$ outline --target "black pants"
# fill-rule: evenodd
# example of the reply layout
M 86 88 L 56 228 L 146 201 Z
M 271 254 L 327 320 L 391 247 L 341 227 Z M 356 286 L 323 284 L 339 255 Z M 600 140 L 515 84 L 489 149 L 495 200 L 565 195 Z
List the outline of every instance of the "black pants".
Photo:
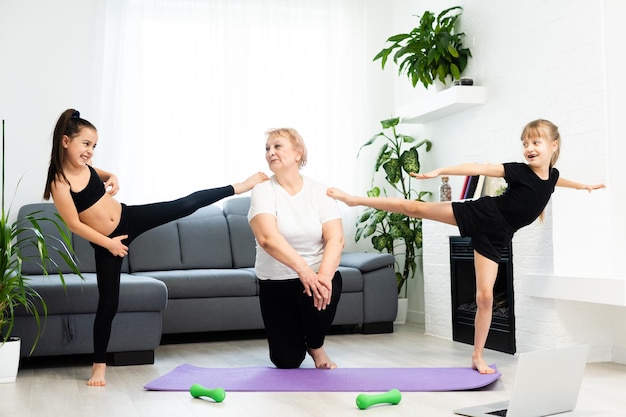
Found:
M 109 237 L 113 237 L 127 234 L 128 238 L 122 242 L 128 246 L 138 236 L 148 230 L 191 214 L 200 208 L 211 204 L 233 194 L 234 190 L 232 186 L 228 186 L 219 188 L 199 191 L 177 200 L 143 205 L 129 206 L 122 204 L 122 213 L 119 224 Z M 106 363 L 106 352 L 110 338 L 112 323 L 118 309 L 120 286 L 120 277 L 123 257 L 115 256 L 107 249 L 92 243 L 94 248 L 99 298 L 93 330 L 94 356 L 94 363 Z
M 342 288 L 342 277 L 337 271 L 332 281 L 332 292 L 331 301 L 327 308 L 320 311 L 314 306 L 313 298 L 304 293 L 304 287 L 299 279 L 285 280 L 260 280 L 260 304 L 268 340 L 271 361 L 278 368 L 290 369 L 299 367 L 305 358 L 308 348 L 315 349 L 323 347 L 325 336 L 334 319 Z

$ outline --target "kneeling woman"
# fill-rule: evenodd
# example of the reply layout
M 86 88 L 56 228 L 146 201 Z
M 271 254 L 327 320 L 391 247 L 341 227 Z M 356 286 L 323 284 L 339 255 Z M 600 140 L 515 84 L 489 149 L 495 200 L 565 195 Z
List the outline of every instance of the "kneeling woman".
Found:
M 334 319 L 342 288 L 341 276 L 337 271 L 344 244 L 343 229 L 340 213 L 336 202 L 326 195 L 326 186 L 300 174 L 299 169 L 306 164 L 306 148 L 300 135 L 293 129 L 284 128 L 267 131 L 266 150 L 266 159 L 270 169 L 274 174 L 270 180 L 255 187 L 251 196 L 251 205 L 248 218 L 257 241 L 257 251 L 255 267 L 260 284 L 260 302 L 270 350 L 270 358 L 277 368 L 298 368 L 308 353 L 313 359 L 316 367 L 328 369 L 336 368 L 323 347 L 325 336 Z

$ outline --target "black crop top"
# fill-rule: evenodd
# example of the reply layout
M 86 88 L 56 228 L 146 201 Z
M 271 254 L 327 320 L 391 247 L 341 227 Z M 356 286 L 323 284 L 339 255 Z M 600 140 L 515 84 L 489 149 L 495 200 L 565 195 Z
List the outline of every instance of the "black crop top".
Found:
M 76 208 L 79 213 L 89 208 L 97 202 L 105 193 L 104 183 L 98 175 L 94 168 L 88 165 L 91 174 L 87 186 L 82 190 L 78 192 L 74 192 L 70 190 L 70 192 Z

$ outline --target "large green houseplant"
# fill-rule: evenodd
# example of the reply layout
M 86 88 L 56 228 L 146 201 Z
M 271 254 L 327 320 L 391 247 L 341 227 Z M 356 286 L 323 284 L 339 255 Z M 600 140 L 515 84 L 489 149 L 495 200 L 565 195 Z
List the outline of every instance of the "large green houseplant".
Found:
M 57 272 L 64 286 L 65 281 L 59 264 L 51 256 L 54 252 L 68 265 L 73 272 L 82 277 L 75 259 L 70 235 L 65 224 L 60 216 L 55 219 L 41 216 L 39 212 L 34 212 L 10 221 L 10 207 L 5 206 L 5 148 L 4 119 L 2 125 L 2 196 L 0 222 L 0 297 L 0 346 L 11 339 L 11 335 L 14 327 L 16 310 L 22 308 L 34 317 L 38 331 L 30 352 L 34 350 L 43 329 L 47 312 L 47 307 L 45 301 L 38 292 L 30 283 L 30 278 L 22 273 L 22 266 L 24 262 L 34 262 L 40 266 L 43 275 L 48 276 L 50 271 Z M 48 221 L 53 224 L 60 234 L 60 238 L 44 233 L 41 225 Z M 20 248 L 31 247 L 35 248 L 36 255 L 30 256 L 24 255 Z
M 424 145 L 426 153 L 431 149 L 432 143 L 426 139 L 417 143 L 413 137 L 398 133 L 396 127 L 400 121 L 399 117 L 381 121 L 383 130 L 372 137 L 360 148 L 358 156 L 363 148 L 372 145 L 380 138 L 384 138 L 384 142 L 378 151 L 372 178 L 373 188 L 366 193 L 369 197 L 388 196 L 388 190 L 384 187 L 374 186 L 377 172 L 383 168 L 387 185 L 405 199 L 423 201 L 423 198 L 431 194 L 427 191 L 418 191 L 413 188 L 413 178 L 408 174 L 420 172 L 420 161 L 418 149 Z M 396 261 L 395 265 L 398 294 L 400 294 L 407 279 L 413 277 L 417 268 L 416 258 L 422 245 L 422 220 L 397 213 L 392 213 L 372 208 L 366 208 L 357 220 L 356 241 L 370 237 L 373 247 L 380 252 L 385 251 L 395 256 L 402 255 L 401 251 L 404 250 L 404 262 L 402 266 Z
M 388 47 L 383 49 L 374 57 L 374 61 L 380 59 L 383 70 L 392 52 L 394 63 L 399 64 L 398 74 L 406 73 L 414 88 L 420 81 L 426 88 L 434 83 L 437 79 L 446 85 L 449 77 L 453 80 L 460 78 L 468 63 L 468 59 L 472 56 L 470 49 L 463 45 L 463 38 L 465 34 L 456 30 L 457 22 L 462 12 L 462 7 L 456 6 L 444 10 L 435 17 L 434 12 L 426 11 L 421 17 L 418 26 L 414 28 L 408 33 L 401 33 L 390 37 L 386 40 L 392 44 Z

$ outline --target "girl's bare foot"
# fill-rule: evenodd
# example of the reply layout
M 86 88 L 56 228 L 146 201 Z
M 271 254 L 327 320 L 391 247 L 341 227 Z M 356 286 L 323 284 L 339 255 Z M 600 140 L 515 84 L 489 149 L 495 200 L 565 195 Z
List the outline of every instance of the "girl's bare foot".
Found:
M 495 369 L 489 367 L 483 359 L 482 357 L 473 354 L 472 359 L 472 368 L 478 371 L 479 373 L 484 374 L 491 374 L 495 373 Z
M 321 369 L 334 369 L 338 367 L 328 356 L 323 347 L 319 347 L 321 348 L 315 349 L 308 348 L 309 355 L 313 358 L 316 368 Z
M 353 201 L 352 200 L 352 196 L 341 190 L 333 187 L 332 187 L 327 190 L 327 195 L 330 197 L 340 201 L 344 203 L 349 206 L 353 206 L 358 205 Z
M 91 377 L 87 383 L 88 386 L 106 386 L 105 376 L 106 372 L 106 363 L 94 363 L 92 367 L 92 373 Z
M 235 194 L 240 194 L 248 191 L 252 189 L 256 185 L 269 179 L 269 178 L 265 173 L 261 172 L 257 172 L 245 180 L 241 183 L 237 183 L 233 184 Z

